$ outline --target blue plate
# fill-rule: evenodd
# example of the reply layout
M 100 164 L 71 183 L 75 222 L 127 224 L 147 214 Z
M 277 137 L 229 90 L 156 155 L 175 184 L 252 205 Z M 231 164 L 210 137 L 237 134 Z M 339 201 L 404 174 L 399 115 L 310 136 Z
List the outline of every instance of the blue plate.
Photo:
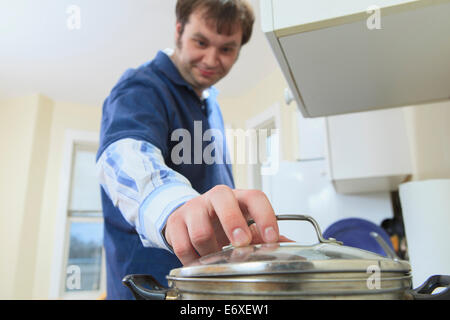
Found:
M 369 221 L 358 218 L 349 218 L 347 219 L 339 220 L 328 227 L 323 234 L 324 238 L 335 238 L 335 239 L 343 242 L 345 246 L 348 246 L 358 248 L 376 253 L 387 257 L 387 255 L 378 243 L 370 234 L 372 232 L 377 232 L 391 248 L 393 251 L 393 246 L 389 236 L 384 229 Z

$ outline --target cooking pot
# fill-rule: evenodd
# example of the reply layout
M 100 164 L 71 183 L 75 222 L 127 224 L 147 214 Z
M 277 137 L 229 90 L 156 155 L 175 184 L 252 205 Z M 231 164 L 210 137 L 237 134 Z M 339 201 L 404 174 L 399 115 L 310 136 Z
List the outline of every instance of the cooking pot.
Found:
M 450 276 L 432 276 L 420 287 L 413 291 L 410 264 L 406 261 L 399 259 L 388 245 L 376 234 L 372 234 L 384 249 L 388 257 L 345 245 L 334 239 L 324 239 L 317 223 L 312 217 L 303 215 L 278 215 L 277 220 L 302 220 L 310 222 L 314 226 L 319 242 L 308 246 L 290 242 L 271 244 L 259 244 L 242 247 L 226 246 L 221 251 L 200 258 L 195 262 L 186 266 L 172 270 L 167 277 L 169 286 L 165 288 L 150 275 L 127 275 L 122 282 L 130 289 L 136 299 L 202 300 L 217 299 L 223 300 L 254 299 L 450 299 Z M 438 294 L 431 294 L 438 287 L 447 287 Z

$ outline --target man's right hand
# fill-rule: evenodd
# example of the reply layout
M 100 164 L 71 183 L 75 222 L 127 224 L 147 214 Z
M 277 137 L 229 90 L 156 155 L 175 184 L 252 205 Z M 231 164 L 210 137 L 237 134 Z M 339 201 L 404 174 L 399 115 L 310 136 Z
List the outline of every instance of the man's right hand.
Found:
M 268 199 L 264 193 L 258 190 L 236 190 L 220 184 L 204 194 L 192 199 L 174 211 L 167 220 L 165 231 L 166 240 L 172 247 L 176 255 L 185 266 L 202 256 L 218 251 L 224 246 L 231 244 L 236 247 L 248 245 L 252 243 L 274 243 L 280 241 L 290 241 L 286 237 L 280 236 L 276 217 L 273 209 Z M 256 222 L 249 227 L 246 223 L 250 217 Z

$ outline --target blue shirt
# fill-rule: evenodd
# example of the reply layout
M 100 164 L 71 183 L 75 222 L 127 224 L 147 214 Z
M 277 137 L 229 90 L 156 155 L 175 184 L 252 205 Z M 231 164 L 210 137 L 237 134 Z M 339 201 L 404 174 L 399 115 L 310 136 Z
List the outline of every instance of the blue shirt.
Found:
M 114 87 L 104 103 L 97 163 L 104 170 L 101 192 L 104 217 L 104 241 L 107 269 L 107 299 L 132 299 L 131 292 L 120 282 L 126 274 L 151 274 L 161 283 L 167 285 L 165 277 L 173 268 L 180 267 L 181 263 L 168 247 L 160 233 L 170 213 L 187 200 L 210 189 L 219 184 L 225 184 L 234 189 L 231 167 L 227 162 L 226 144 L 217 139 L 220 134 L 225 138 L 222 115 L 216 100 L 217 92 L 212 86 L 209 90 L 209 96 L 204 100 L 200 99 L 193 89 L 181 76 L 174 64 L 166 54 L 160 51 L 153 60 L 136 69 L 128 69 Z M 190 141 L 182 139 L 177 133 L 189 134 Z M 214 155 L 215 162 L 211 162 L 205 155 Z M 210 147 L 212 142 L 218 142 L 215 149 Z M 190 146 L 180 151 L 180 144 L 185 148 L 188 141 Z

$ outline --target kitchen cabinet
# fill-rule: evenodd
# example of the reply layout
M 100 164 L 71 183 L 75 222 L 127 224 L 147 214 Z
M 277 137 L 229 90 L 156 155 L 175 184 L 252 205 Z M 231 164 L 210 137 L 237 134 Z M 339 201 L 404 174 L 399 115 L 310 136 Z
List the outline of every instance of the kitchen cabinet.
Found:
M 324 159 L 326 154 L 325 148 L 326 146 L 326 125 L 325 118 L 305 118 L 302 114 L 298 113 L 297 121 L 299 142 L 298 149 L 297 160 L 301 161 L 308 160 Z
M 450 0 L 349 0 L 345 1 L 325 0 L 260 0 L 262 28 L 267 38 L 301 112 L 304 117 L 319 117 L 413 105 L 449 99 L 450 94 L 450 18 Z
M 337 192 L 342 193 L 361 193 L 397 190 L 399 185 L 412 173 L 412 163 L 403 108 L 390 109 L 334 116 L 326 117 L 327 151 L 327 156 L 329 168 L 329 177 L 332 181 Z

